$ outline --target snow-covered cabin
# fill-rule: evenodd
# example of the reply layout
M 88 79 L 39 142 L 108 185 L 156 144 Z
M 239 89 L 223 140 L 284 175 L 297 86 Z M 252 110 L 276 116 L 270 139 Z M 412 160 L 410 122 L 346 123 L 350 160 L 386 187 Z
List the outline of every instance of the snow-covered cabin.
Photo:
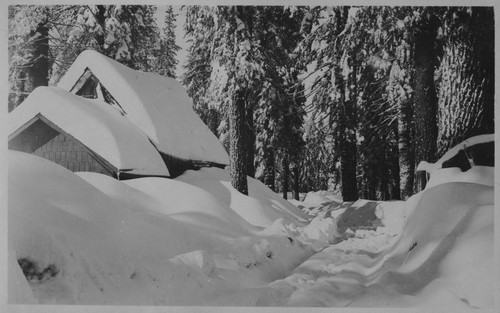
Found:
M 9 114 L 9 149 L 36 154 L 55 162 L 73 171 L 89 171 L 103 173 L 119 178 L 127 178 L 141 176 L 155 176 L 176 177 L 188 169 L 196 169 L 203 166 L 215 166 L 222 167 L 230 163 L 227 153 L 216 137 L 193 111 L 191 101 L 181 84 L 174 79 L 131 69 L 94 51 L 84 51 L 75 61 L 56 87 L 39 87 L 17 108 Z

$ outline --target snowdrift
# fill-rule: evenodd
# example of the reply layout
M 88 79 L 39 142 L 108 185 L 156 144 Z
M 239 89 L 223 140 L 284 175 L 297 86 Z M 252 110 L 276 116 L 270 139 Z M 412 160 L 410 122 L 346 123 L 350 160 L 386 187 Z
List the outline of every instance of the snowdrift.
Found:
M 229 172 L 215 168 L 204 168 L 199 171 L 188 171 L 181 176 L 176 178 L 176 180 L 185 182 L 191 185 L 199 187 L 219 197 L 225 203 L 231 206 L 232 209 L 252 224 L 264 227 L 270 226 L 276 219 L 284 219 L 286 223 L 293 223 L 298 225 L 302 225 L 310 218 L 295 206 L 285 200 L 277 194 L 273 192 L 266 186 L 258 180 L 248 177 L 249 196 L 243 195 L 236 190 L 231 186 Z
M 399 220 L 403 222 L 399 235 L 395 236 L 392 228 L 380 227 L 376 230 L 358 230 L 350 239 L 328 247 L 302 264 L 289 276 L 255 292 L 261 293 L 255 303 L 261 305 L 363 307 L 436 307 L 459 308 L 494 308 L 494 247 L 493 206 L 494 192 L 491 177 L 494 168 L 475 167 L 467 172 L 456 175 L 448 175 L 448 182 L 441 182 L 412 197 L 403 205 L 396 202 L 378 209 L 376 213 L 390 225 Z M 399 205 L 399 213 L 394 209 Z M 478 175 L 488 172 L 485 176 Z
M 263 233 L 262 228 L 251 225 L 214 195 L 195 186 L 169 179 L 143 178 L 125 183 L 97 173 L 73 173 L 58 165 L 42 158 L 19 152 L 9 151 L 9 282 L 9 303 L 101 304 L 168 305 L 206 304 L 219 293 L 231 293 L 236 287 L 261 285 L 282 277 L 312 253 L 312 249 L 302 246 L 291 237 L 281 233 Z
M 475 167 L 462 174 L 441 168 L 432 174 L 436 178 L 441 170 L 448 176 L 435 179 L 427 189 L 404 202 L 378 202 L 362 200 L 352 203 L 338 203 L 320 212 L 312 219 L 255 180 L 249 180 L 250 197 L 240 195 L 230 188 L 228 172 L 218 169 L 206 169 L 196 172 L 190 171 L 176 179 L 144 178 L 123 182 L 95 173 L 73 173 L 47 160 L 19 152 L 9 152 L 8 303 L 162 305 L 302 306 L 494 308 L 493 168 Z

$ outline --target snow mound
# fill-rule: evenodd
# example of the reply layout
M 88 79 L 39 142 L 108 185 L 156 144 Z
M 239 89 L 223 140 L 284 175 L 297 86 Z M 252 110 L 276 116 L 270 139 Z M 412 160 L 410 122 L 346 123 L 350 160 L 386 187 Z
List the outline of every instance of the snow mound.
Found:
M 359 230 L 348 239 L 321 251 L 296 268 L 292 274 L 259 290 L 255 303 L 260 305 L 360 307 L 435 307 L 490 308 L 494 306 L 494 274 L 493 187 L 481 184 L 457 182 L 450 182 L 428 189 L 410 198 L 403 209 L 408 218 L 401 233 L 397 236 L 372 230 Z M 397 205 L 392 208 L 384 208 L 388 214 L 394 213 Z
M 494 302 L 493 291 L 494 279 L 491 274 L 494 270 L 493 257 L 493 201 L 494 195 L 492 187 L 479 184 L 461 183 L 447 183 L 425 190 L 416 206 L 411 212 L 403 231 L 397 243 L 386 255 L 387 259 L 386 263 L 398 265 L 382 275 L 376 284 L 390 285 L 401 294 L 424 294 L 428 296 L 438 290 L 446 290 L 471 306 L 485 308 L 492 307 Z
M 116 202 L 139 207 L 144 207 L 151 211 L 194 226 L 201 230 L 203 229 L 212 231 L 222 236 L 230 237 L 248 235 L 258 229 L 248 223 L 213 195 L 199 188 L 184 183 L 169 179 L 152 177 L 122 181 L 118 181 L 107 176 L 95 173 L 79 172 L 78 175 L 110 197 Z
M 47 160 L 28 154 L 13 151 L 9 153 L 8 294 L 10 303 L 161 305 L 301 306 L 374 307 L 493 308 L 495 304 L 494 215 L 494 185 L 487 169 L 475 167 L 463 174 L 457 173 L 405 201 L 381 202 L 364 200 L 338 205 L 308 221 L 300 210 L 250 178 L 250 197 L 238 196 L 228 186 L 229 173 L 218 169 L 204 169 L 198 172 L 189 171 L 175 180 L 148 178 L 121 182 L 96 173 L 73 173 Z M 342 240 L 336 241 L 344 228 Z
M 242 286 L 253 287 L 263 285 L 283 276 L 312 254 L 312 250 L 281 233 L 267 234 L 246 222 L 212 194 L 181 182 L 167 179 L 139 179 L 125 183 L 97 173 L 74 173 L 45 159 L 25 153 L 9 151 L 9 216 L 8 231 L 9 303 L 157 305 L 201 305 L 209 303 L 222 294 L 230 294 Z
M 126 117 L 142 130 L 153 141 L 160 151 L 184 159 L 210 161 L 222 164 L 229 164 L 229 158 L 224 148 L 217 138 L 202 121 L 193 110 L 191 101 L 182 85 L 175 79 L 131 69 L 95 51 L 87 50 L 80 54 L 57 85 L 69 92 L 83 74 L 87 68 L 98 78 L 100 82 L 114 97 L 126 113 Z
M 230 206 L 233 210 L 250 223 L 257 226 L 266 227 L 270 226 L 275 220 L 282 218 L 289 224 L 303 224 L 309 218 L 295 206 L 272 191 L 266 186 L 258 180 L 248 177 L 249 192 L 249 196 L 245 196 L 233 188 L 230 183 L 229 171 L 216 168 L 204 168 L 198 171 L 188 171 L 174 180 L 196 186 L 214 195 L 224 203 Z

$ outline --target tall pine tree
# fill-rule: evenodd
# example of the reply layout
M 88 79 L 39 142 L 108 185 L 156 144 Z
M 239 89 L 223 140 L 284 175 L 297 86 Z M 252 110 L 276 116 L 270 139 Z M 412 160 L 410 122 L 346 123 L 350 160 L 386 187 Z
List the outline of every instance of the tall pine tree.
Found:
M 172 6 L 167 6 L 167 8 L 165 11 L 165 15 L 163 32 L 160 41 L 160 47 L 159 52 L 157 57 L 158 59 L 156 66 L 157 67 L 156 72 L 159 74 L 169 77 L 176 78 L 176 68 L 178 63 L 177 56 L 177 52 L 181 49 L 176 43 L 176 37 L 175 33 L 176 23 L 175 25 L 177 14 L 175 14 Z

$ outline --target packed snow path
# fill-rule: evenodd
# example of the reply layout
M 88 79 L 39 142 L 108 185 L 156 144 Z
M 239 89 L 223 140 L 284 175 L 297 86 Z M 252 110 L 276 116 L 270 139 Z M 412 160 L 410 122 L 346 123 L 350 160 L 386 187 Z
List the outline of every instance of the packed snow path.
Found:
M 474 184 L 464 183 L 448 183 L 437 186 L 410 199 L 405 213 L 409 215 L 406 225 L 396 234 L 383 227 L 373 230 L 358 230 L 349 239 L 329 246 L 311 257 L 295 269 L 291 275 L 268 285 L 256 295 L 255 305 L 272 306 L 392 307 L 471 307 L 488 308 L 493 306 L 493 205 L 493 188 L 480 184 L 492 179 L 486 175 Z

